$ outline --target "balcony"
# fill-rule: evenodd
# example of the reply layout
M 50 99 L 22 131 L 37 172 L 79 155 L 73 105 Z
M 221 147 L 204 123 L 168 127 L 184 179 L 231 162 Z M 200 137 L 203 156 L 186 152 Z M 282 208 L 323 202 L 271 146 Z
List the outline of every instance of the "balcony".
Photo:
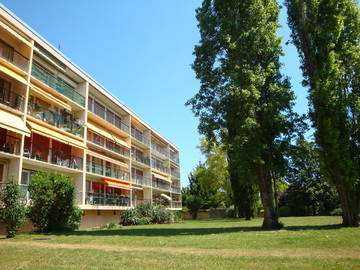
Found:
M 176 170 L 171 170 L 171 176 L 172 176 L 176 178 L 180 179 L 180 172 Z
M 88 135 L 87 140 L 102 147 L 128 158 L 130 157 L 130 151 L 129 151 L 118 144 L 114 142 L 109 140 L 102 136 L 94 133 L 90 131 L 88 131 Z
M 28 106 L 28 114 L 35 118 L 55 127 L 79 137 L 83 137 L 84 131 L 84 127 L 81 121 L 65 111 L 53 111 L 45 108 L 40 104 L 29 101 Z
M 149 140 L 138 131 L 136 129 L 132 128 L 131 129 L 131 134 L 132 138 L 133 138 L 142 143 L 149 146 L 150 144 Z
M 0 103 L 9 107 L 13 109 L 17 110 L 21 112 L 25 112 L 24 111 L 25 98 L 22 96 L 13 91 L 6 90 L 4 89 L 0 89 Z
M 92 173 L 116 179 L 125 181 L 129 181 L 130 176 L 129 173 L 113 167 L 105 166 L 101 164 L 95 162 L 87 161 L 86 164 L 86 171 Z
M 148 166 L 150 166 L 150 158 L 143 155 L 137 153 L 137 154 L 132 153 L 131 157 L 133 161 L 134 160 L 144 164 Z
M 164 166 L 162 162 L 156 159 L 152 158 L 151 161 L 151 167 L 159 171 L 169 174 L 170 169 L 169 168 Z
M 129 126 L 122 122 L 120 118 L 112 112 L 108 110 L 108 109 L 92 99 L 93 98 L 89 98 L 88 110 L 93 113 L 100 117 L 109 123 L 125 132 L 125 133 L 129 134 Z
M 172 201 L 171 204 L 172 208 L 182 208 L 182 202 L 180 201 Z
M 129 197 L 122 195 L 111 194 L 95 193 L 88 192 L 85 199 L 85 203 L 89 205 L 102 206 L 113 206 L 130 207 L 130 197 Z
M 165 149 L 157 145 L 158 144 L 151 143 L 151 146 L 152 150 L 153 150 L 159 153 L 168 158 L 169 158 L 169 151 L 168 151 Z
M 146 178 L 140 175 L 132 174 L 132 183 L 145 186 L 151 186 L 151 179 Z
M 161 189 L 164 190 L 170 191 L 170 186 L 169 184 L 165 184 L 158 182 L 153 181 L 152 183 L 152 187 L 155 188 Z
M 25 146 L 23 156 L 27 158 L 36 160 L 49 163 L 56 165 L 73 169 L 82 170 L 83 168 L 83 158 L 57 149 L 53 149 L 41 144 L 32 144 L 29 146 Z
M 13 136 L 2 134 L 0 134 L 0 152 L 4 152 L 10 154 L 18 155 L 20 154 L 21 140 L 22 139 Z
M 145 203 L 151 203 L 151 199 L 137 198 L 135 199 L 133 199 L 133 205 L 134 207 L 140 205 L 144 204 Z
M 179 159 L 178 155 L 174 154 L 170 152 L 170 158 L 174 163 L 179 164 Z
M 177 193 L 181 193 L 181 188 L 178 186 L 172 186 L 171 189 L 172 192 Z
M 78 104 L 82 106 L 85 106 L 85 98 L 73 88 L 47 71 L 45 69 L 34 63 L 33 62 L 32 69 L 32 76 L 41 81 L 58 92 L 67 97 Z
M 29 59 L 23 55 L 19 52 L 15 50 L 10 46 L 4 42 L 5 41 L 0 40 L 0 48 L 1 46 L 0 58 L 1 58 L 19 68 L 25 72 L 28 72 L 29 64 Z
M 162 199 L 154 198 L 153 200 L 153 204 L 156 205 L 160 205 L 165 207 L 168 208 L 170 207 L 170 202 L 166 200 Z

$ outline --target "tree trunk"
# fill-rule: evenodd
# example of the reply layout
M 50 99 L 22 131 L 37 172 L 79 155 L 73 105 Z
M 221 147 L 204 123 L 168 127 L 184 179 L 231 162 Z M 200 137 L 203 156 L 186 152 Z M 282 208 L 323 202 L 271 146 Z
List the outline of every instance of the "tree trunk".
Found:
M 337 187 L 341 203 L 342 215 L 342 225 L 346 227 L 359 227 L 359 203 L 356 195 L 356 191 L 349 190 L 345 190 L 341 185 L 341 187 Z
M 264 218 L 262 226 L 263 229 L 280 229 L 281 225 L 278 221 L 278 217 L 275 206 L 271 179 L 268 179 L 265 177 L 264 166 L 263 164 L 257 164 L 256 167 L 256 172 L 259 183 L 261 198 L 264 209 Z

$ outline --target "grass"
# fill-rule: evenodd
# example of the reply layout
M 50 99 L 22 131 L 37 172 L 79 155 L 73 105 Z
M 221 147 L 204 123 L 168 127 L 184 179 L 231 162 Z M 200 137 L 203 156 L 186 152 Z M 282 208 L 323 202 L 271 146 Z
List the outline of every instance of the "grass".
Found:
M 110 230 L 80 230 L 72 233 L 54 234 L 25 234 L 19 235 L 14 239 L 0 239 L 0 269 L 360 269 L 360 230 L 356 228 L 342 228 L 338 225 L 342 220 L 338 217 L 292 217 L 281 219 L 285 224 L 285 228 L 279 231 L 264 231 L 260 230 L 261 218 L 250 221 L 231 219 L 188 221 L 175 224 L 139 226 L 133 227 L 126 227 Z

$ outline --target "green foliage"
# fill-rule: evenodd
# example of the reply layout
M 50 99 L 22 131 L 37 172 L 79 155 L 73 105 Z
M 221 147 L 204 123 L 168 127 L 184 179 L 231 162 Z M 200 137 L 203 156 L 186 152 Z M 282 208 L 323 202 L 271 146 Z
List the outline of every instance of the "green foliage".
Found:
M 279 209 L 279 216 L 282 217 L 287 217 L 291 216 L 291 211 L 290 207 L 286 206 L 280 206 Z
M 319 148 L 321 160 L 327 174 L 338 191 L 343 211 L 343 226 L 359 226 L 360 178 L 360 52 L 360 13 L 357 1 L 351 0 L 314 0 L 310 1 L 286 0 L 285 3 L 288 9 L 288 20 L 292 35 L 292 40 L 299 53 L 304 77 L 303 84 L 309 88 L 310 114 L 315 131 L 315 138 Z
M 134 225 L 160 224 L 167 223 L 176 222 L 178 219 L 175 217 L 173 212 L 160 205 L 153 206 L 152 204 L 148 203 L 144 203 L 134 208 L 123 211 L 121 215 L 121 219 L 120 223 L 125 226 Z
M 23 198 L 23 195 L 19 187 L 16 183 L 12 181 L 8 181 L 0 192 L 0 219 L 6 226 L 6 230 L 7 238 L 15 237 L 16 234 L 26 220 L 25 216 L 26 210 L 24 203 L 22 202 Z
M 258 0 L 204 0 L 202 5 L 197 11 L 197 18 L 201 37 L 199 45 L 195 46 L 195 60 L 193 66 L 196 76 L 200 81 L 200 91 L 186 103 L 191 106 L 194 114 L 200 118 L 199 131 L 206 136 L 210 143 L 216 144 L 220 141 L 224 144 L 229 162 L 229 173 L 235 200 L 239 202 L 241 189 L 257 184 L 260 192 L 265 211 L 263 228 L 277 227 L 277 214 L 272 182 L 274 178 L 279 178 L 284 174 L 287 163 L 285 153 L 291 141 L 291 137 L 296 121 L 296 116 L 292 111 L 294 95 L 290 89 L 290 82 L 280 74 L 281 39 L 276 35 L 279 27 L 278 18 L 280 8 L 275 0 L 266 1 Z M 244 207 L 247 213 L 251 212 L 254 207 L 256 188 L 251 187 L 243 192 L 248 202 Z
M 82 215 L 82 211 L 78 208 L 74 206 L 74 193 L 75 189 L 71 178 L 57 174 L 40 172 L 32 176 L 28 188 L 31 199 L 28 215 L 30 219 L 38 230 L 43 232 L 69 230 L 73 230 L 78 228 L 81 222 Z
M 106 224 L 102 226 L 101 225 L 101 229 L 106 229 L 108 230 L 117 228 L 117 224 L 114 222 L 110 222 Z
M 335 209 L 331 211 L 330 215 L 333 216 L 341 216 L 342 215 L 342 211 L 341 208 L 335 208 Z
M 186 204 L 189 209 L 190 214 L 191 214 L 193 219 L 196 219 L 198 211 L 200 210 L 203 203 L 203 202 L 202 198 L 196 195 L 192 195 L 187 196 L 186 200 Z

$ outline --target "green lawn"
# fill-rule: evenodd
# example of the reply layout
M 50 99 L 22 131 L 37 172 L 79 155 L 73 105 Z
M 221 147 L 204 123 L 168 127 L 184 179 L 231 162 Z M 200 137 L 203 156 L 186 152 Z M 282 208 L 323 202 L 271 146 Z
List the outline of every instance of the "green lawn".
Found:
M 360 269 L 360 229 L 354 228 L 342 228 L 338 225 L 342 220 L 338 217 L 298 217 L 296 218 L 283 218 L 285 229 L 278 231 L 264 231 L 260 230 L 261 218 L 250 221 L 227 219 L 196 221 L 185 221 L 177 224 L 125 227 L 114 230 L 82 230 L 67 234 L 25 234 L 19 235 L 14 239 L 8 240 L 0 236 L 0 269 L 157 269 L 293 269 Z

